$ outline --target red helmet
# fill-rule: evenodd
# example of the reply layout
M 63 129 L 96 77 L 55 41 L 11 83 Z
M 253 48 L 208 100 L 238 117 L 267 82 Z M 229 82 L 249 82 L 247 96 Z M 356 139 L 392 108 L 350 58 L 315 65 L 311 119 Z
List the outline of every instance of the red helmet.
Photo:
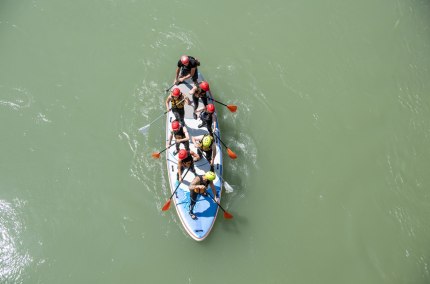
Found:
M 178 158 L 181 160 L 185 159 L 188 155 L 187 151 L 185 149 L 181 149 L 178 154 Z
M 175 131 L 179 130 L 180 126 L 179 121 L 175 120 L 171 123 L 171 126 L 173 130 L 174 131 Z
M 206 107 L 207 111 L 211 113 L 213 113 L 215 110 L 215 106 L 212 104 L 208 104 Z
M 174 88 L 172 94 L 173 96 L 178 97 L 179 97 L 180 93 L 181 93 L 179 88 Z
M 185 55 L 182 55 L 180 59 L 181 63 L 185 65 L 189 63 L 189 57 Z
M 199 86 L 199 87 L 205 91 L 209 91 L 209 85 L 206 81 L 202 81 Z

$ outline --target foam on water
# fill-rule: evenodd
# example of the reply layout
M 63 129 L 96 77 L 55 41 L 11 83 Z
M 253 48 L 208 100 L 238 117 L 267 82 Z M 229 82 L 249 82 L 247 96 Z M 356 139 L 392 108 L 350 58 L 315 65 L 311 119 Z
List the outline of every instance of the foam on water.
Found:
M 20 208 L 26 203 L 16 199 L 12 203 L 0 199 L 0 283 L 12 283 L 6 281 L 14 281 L 13 283 L 21 283 L 24 281 L 23 272 L 29 266 L 33 260 L 32 258 L 24 246 L 21 235 L 26 229 L 20 215 Z

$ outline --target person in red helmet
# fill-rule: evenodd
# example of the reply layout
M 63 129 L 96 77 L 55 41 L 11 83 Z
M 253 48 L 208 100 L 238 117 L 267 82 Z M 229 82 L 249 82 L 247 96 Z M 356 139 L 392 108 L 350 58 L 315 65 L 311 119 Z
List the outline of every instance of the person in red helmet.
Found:
M 177 64 L 176 74 L 174 82 L 174 84 L 178 84 L 183 82 L 186 80 L 191 78 L 195 85 L 197 85 L 198 71 L 197 67 L 200 66 L 200 62 L 198 60 L 191 56 L 183 55 L 180 59 Z
M 213 132 L 212 127 L 215 128 L 216 126 L 216 121 L 215 106 L 212 104 L 208 104 L 204 109 L 200 110 L 200 114 L 199 116 L 202 122 L 198 125 L 198 128 L 202 128 L 200 127 L 206 126 L 210 134 L 214 133 Z
M 175 137 L 176 151 L 172 154 L 176 155 L 179 151 L 181 142 L 184 146 L 186 150 L 189 150 L 189 142 L 190 138 L 188 133 L 187 128 L 181 125 L 178 120 L 173 120 L 171 124 L 172 131 L 170 133 L 169 138 L 166 144 L 166 148 L 170 146 L 173 136 Z
M 190 106 L 191 102 L 188 97 L 185 97 L 181 92 L 179 88 L 174 88 L 167 98 L 165 103 L 167 111 L 169 111 L 169 103 L 170 101 L 171 109 L 172 111 L 176 119 L 176 120 L 180 121 L 181 125 L 185 127 L 184 117 L 185 111 L 184 107 L 186 101 Z
M 179 182 L 182 182 L 182 172 L 185 168 L 189 168 L 192 173 L 196 174 L 194 166 L 194 162 L 199 160 L 200 158 L 197 154 L 192 151 L 183 149 L 181 149 L 178 154 L 178 161 L 177 168 L 178 166 L 177 178 Z
M 207 92 L 210 90 L 209 85 L 206 81 L 202 81 L 202 82 L 191 89 L 190 94 L 192 97 L 194 105 L 194 111 L 193 115 L 194 119 L 197 119 L 197 116 L 196 111 L 198 107 L 199 103 L 199 99 L 201 99 L 205 107 L 206 107 L 208 103 L 207 96 Z

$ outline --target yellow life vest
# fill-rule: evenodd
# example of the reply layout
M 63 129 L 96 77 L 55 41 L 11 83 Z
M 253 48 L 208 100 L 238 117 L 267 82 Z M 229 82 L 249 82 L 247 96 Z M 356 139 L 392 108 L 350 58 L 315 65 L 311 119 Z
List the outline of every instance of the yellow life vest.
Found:
M 177 98 L 171 95 L 171 107 L 173 108 L 180 109 L 184 108 L 185 102 L 184 96 L 182 94 Z

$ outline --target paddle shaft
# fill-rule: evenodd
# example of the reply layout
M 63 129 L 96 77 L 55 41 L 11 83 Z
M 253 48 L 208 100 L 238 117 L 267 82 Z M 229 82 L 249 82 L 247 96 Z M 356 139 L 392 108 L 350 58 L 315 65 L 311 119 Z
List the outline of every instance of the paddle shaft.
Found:
M 229 106 L 225 104 L 212 98 L 209 98 L 212 100 L 224 106 L 228 107 Z
M 154 120 L 150 123 L 148 125 L 152 124 L 153 123 L 169 112 L 172 108 L 172 107 L 170 108 Z M 185 99 L 185 98 L 179 102 L 180 103 L 184 101 Z
M 213 132 L 214 136 L 216 136 L 223 145 L 224 147 L 228 149 L 228 148 L 220 138 L 219 136 L 214 133 L 216 132 Z
M 171 199 L 176 192 L 179 187 L 181 183 L 180 181 L 179 183 L 172 194 L 169 198 L 169 201 Z M 188 168 L 185 173 L 183 177 L 184 179 L 187 174 L 190 168 Z
M 171 144 L 167 147 L 161 151 L 157 153 L 161 154 L 162 153 L 177 143 L 172 143 L 174 144 Z
M 176 81 L 174 84 L 169 87 L 169 88 L 164 91 L 167 92 L 172 88 L 172 87 L 176 85 Z
M 225 212 L 227 212 L 214 198 L 209 192 L 207 192 L 208 194 L 217 205 Z

